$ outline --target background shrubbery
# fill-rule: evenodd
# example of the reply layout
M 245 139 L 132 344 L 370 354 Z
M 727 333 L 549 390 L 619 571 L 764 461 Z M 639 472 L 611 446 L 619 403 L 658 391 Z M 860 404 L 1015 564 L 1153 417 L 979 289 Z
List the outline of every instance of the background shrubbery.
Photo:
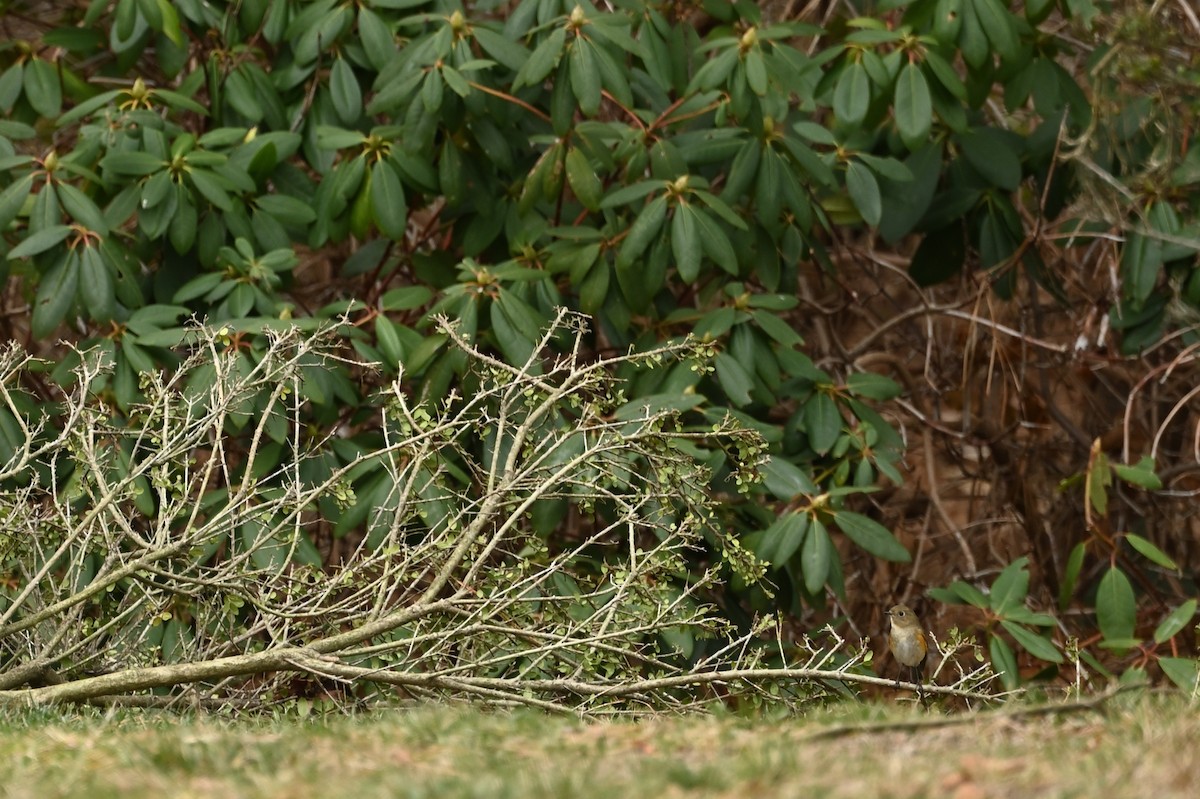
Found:
M 610 406 L 675 412 L 684 430 L 707 431 L 732 416 L 766 442 L 761 481 L 738 483 L 728 450 L 698 437 L 688 451 L 711 474 L 711 515 L 678 580 L 723 562 L 727 581 L 703 592 L 735 629 L 751 630 L 755 614 L 781 610 L 792 634 L 829 621 L 849 635 L 876 635 L 893 598 L 914 599 L 933 627 L 975 633 L 1008 687 L 1036 675 L 1082 684 L 1098 673 L 1157 665 L 1179 685 L 1195 686 L 1195 552 L 1195 321 L 1200 310 L 1197 21 L 1182 4 L 1057 0 L 889 0 L 838 5 L 528 1 L 516 2 L 97 2 L 8 6 L 0 66 L 0 238 L 8 284 L 4 333 L 57 366 L 24 372 L 0 418 L 0 460 L 19 458 L 31 430 L 52 439 L 84 349 L 105 363 L 87 389 L 114 429 L 139 428 L 154 376 L 178 370 L 196 317 L 211 324 L 236 376 L 254 376 L 279 330 L 335 329 L 342 356 L 295 363 L 296 416 L 271 413 L 277 391 L 248 395 L 196 457 L 222 456 L 234 484 L 250 462 L 262 492 L 328 485 L 289 546 L 268 550 L 313 569 L 339 570 L 370 541 L 400 472 L 368 454 L 385 446 L 379 389 L 395 380 L 435 418 L 449 391 L 468 398 L 487 382 L 469 348 L 521 367 L 575 339 L 541 340 L 561 305 L 594 317 L 577 354 L 584 362 L 696 337 L 702 358 L 651 369 L 614 361 L 622 385 Z M 569 552 L 610 523 L 610 510 L 556 495 L 532 507 L 523 529 L 553 553 Z M 432 536 L 476 495 L 466 453 L 488 453 L 486 437 L 444 458 L 409 536 Z M 6 553 L 6 614 L 17 613 L 35 573 L 16 546 Z M 681 626 L 666 635 L 676 658 L 698 661 L 724 645 Z M 83 478 L 47 464 L 9 477 L 9 497 L 32 478 L 46 491 Z M 192 598 L 178 596 L 163 656 L 191 638 Z M 163 503 L 151 489 L 121 499 L 127 513 L 152 525 Z M 134 478 L 145 451 L 129 443 L 112 455 L 113 479 Z M 195 488 L 200 507 L 219 508 L 230 484 Z M 216 380 L 217 362 L 188 373 L 197 392 Z M 599 570 L 604 553 L 588 553 L 574 567 Z M 237 558 L 235 545 L 196 557 Z M 466 346 L 452 346 L 442 315 Z

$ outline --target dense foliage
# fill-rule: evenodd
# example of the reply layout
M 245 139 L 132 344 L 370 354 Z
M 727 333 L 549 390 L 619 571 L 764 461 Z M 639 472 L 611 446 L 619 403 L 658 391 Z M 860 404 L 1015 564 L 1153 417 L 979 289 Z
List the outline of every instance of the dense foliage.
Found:
M 759 563 L 737 569 L 721 601 L 729 619 L 748 627 L 751 612 L 780 608 L 798 616 L 846 592 L 843 556 L 852 549 L 900 563 L 912 555 L 859 498 L 882 479 L 900 484 L 904 440 L 876 408 L 902 387 L 850 358 L 814 364 L 803 336 L 816 303 L 796 291 L 801 277 L 853 281 L 838 249 L 870 232 L 890 246 L 918 240 L 907 274 L 917 287 L 976 280 L 1002 299 L 1033 290 L 1065 302 L 1072 280 L 1042 256 L 1052 238 L 1129 235 L 1120 251 L 1120 294 L 1106 312 L 1128 353 L 1148 347 L 1200 306 L 1196 235 L 1195 77 L 1167 52 L 1157 63 L 1129 63 L 1139 12 L 1109 17 L 1094 0 L 1028 0 L 1018 12 L 1001 0 L 881 0 L 822 26 L 775 19 L 751 2 L 663 3 L 623 0 L 606 7 L 568 0 L 465 4 L 419 0 L 337 2 L 95 0 L 3 45 L 0 67 L 0 246 L 12 285 L 31 302 L 29 315 L 5 318 L 6 332 L 44 354 L 62 354 L 41 342 L 67 335 L 111 360 L 112 372 L 92 383 L 119 425 L 138 424 L 150 375 L 176 368 L 194 317 L 218 328 L 241 373 L 253 374 L 277 329 L 335 326 L 345 345 L 379 372 L 325 359 L 298 365 L 305 423 L 296 429 L 268 412 L 276 394 L 266 389 L 225 422 L 223 452 L 254 452 L 255 473 L 283 482 L 295 447 L 312 447 L 301 479 L 318 486 L 382 445 L 376 387 L 398 377 L 415 398 L 437 405 L 452 390 L 470 397 L 480 378 L 432 319 L 448 317 L 464 340 L 516 366 L 542 354 L 541 336 L 561 305 L 595 316 L 588 357 L 650 349 L 694 335 L 710 360 L 619 374 L 628 381 L 613 413 L 640 406 L 677 411 L 690 429 L 705 430 L 733 415 L 771 447 L 761 478 L 741 493 L 725 450 L 697 447 L 712 472 L 720 517 L 695 568 L 729 554 L 717 528 L 731 529 Z M 1020 679 L 1013 643 L 1039 661 L 1064 662 L 1052 616 L 1025 607 L 1029 576 L 1019 561 L 998 577 L 989 595 L 961 581 L 940 595 L 987 611 L 991 657 L 1010 685 Z M 397 491 L 395 471 L 367 459 L 289 552 L 302 563 L 327 564 L 343 540 L 372 539 L 373 511 Z M 1076 547 L 1063 580 L 1069 600 L 1086 557 L 1112 562 L 1095 601 L 1101 633 L 1116 649 L 1135 645 L 1136 600 L 1119 551 L 1090 537 Z M 0 460 L 17 456 L 26 427 L 70 381 L 79 356 L 69 353 L 16 404 L 0 410 Z M 606 520 L 560 499 L 539 504 L 527 523 L 552 548 L 568 548 Z M 1102 451 L 1080 467 L 1093 504 L 1116 478 L 1143 489 L 1159 487 L 1152 461 L 1110 466 Z M 448 452 L 429 529 L 465 494 L 469 477 Z M 1124 102 L 1131 78 L 1180 102 Z M 161 509 L 150 490 L 129 498 L 130 511 L 152 519 Z M 1128 539 L 1140 554 L 1164 568 L 1171 559 L 1145 537 Z M 1193 599 L 1154 638 L 1168 642 L 1190 621 Z M 699 658 L 704 644 L 680 634 L 679 652 Z M 1178 659 L 1172 678 L 1195 682 L 1195 665 Z M 1085 90 L 1076 77 L 1085 61 L 1097 82 Z M 114 468 L 136 469 L 136 453 L 125 449 Z M 755 581 L 768 569 L 774 592 Z

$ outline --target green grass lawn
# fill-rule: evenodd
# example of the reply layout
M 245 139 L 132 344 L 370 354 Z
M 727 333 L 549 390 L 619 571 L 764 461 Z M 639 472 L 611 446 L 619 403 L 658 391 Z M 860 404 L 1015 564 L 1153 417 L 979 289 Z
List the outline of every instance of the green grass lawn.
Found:
M 825 708 L 805 716 L 767 721 L 727 716 L 695 716 L 634 721 L 584 722 L 527 712 L 490 712 L 464 707 L 420 706 L 317 721 L 242 720 L 123 711 L 117 714 L 6 710 L 0 718 L 0 795 L 7 797 L 289 797 L 514 797 L 775 797 L 1047 797 L 1196 797 L 1200 788 L 1200 706 L 1175 696 L 1122 697 L 1110 701 L 1100 712 L 980 718 L 966 723 L 939 724 L 951 718 L 880 705 Z

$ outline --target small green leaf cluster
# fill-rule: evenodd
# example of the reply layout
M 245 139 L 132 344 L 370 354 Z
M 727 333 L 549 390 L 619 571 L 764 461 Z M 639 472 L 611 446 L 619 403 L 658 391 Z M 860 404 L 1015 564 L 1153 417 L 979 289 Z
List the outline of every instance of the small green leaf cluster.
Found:
M 1144 637 L 1153 619 L 1140 605 L 1130 574 L 1147 585 L 1147 594 L 1162 600 L 1167 593 L 1160 581 L 1180 572 L 1177 563 L 1148 538 L 1132 532 L 1111 533 L 1108 521 L 1108 495 L 1116 479 L 1132 490 L 1157 490 L 1163 488 L 1152 458 L 1144 457 L 1132 465 L 1111 463 L 1096 441 L 1088 471 L 1063 484 L 1083 483 L 1090 534 L 1072 548 L 1058 582 L 1058 612 L 1066 612 L 1080 593 L 1090 612 L 1100 648 L 1126 664 L 1120 677 L 1128 681 L 1145 678 L 1147 665 L 1155 663 L 1164 675 L 1186 692 L 1196 691 L 1198 661 L 1179 654 L 1180 646 L 1189 646 L 1180 635 L 1193 626 L 1198 599 L 1187 598 L 1161 616 L 1147 642 Z M 988 593 L 961 579 L 928 592 L 930 596 L 945 603 L 970 605 L 982 612 L 981 624 L 986 630 L 992 662 L 1006 689 L 1017 689 L 1031 673 L 1034 679 L 1054 676 L 1067 657 L 1109 678 L 1114 678 L 1111 660 L 1107 663 L 1073 637 L 1058 645 L 1053 641 L 1055 629 L 1066 627 L 1052 614 L 1030 610 L 1029 557 L 1021 557 L 1007 566 L 993 582 Z M 1009 638 L 1037 662 L 1036 667 L 1024 673 Z
M 1031 656 L 1052 666 L 1066 662 L 1063 654 L 1049 638 L 1049 634 L 1058 623 L 1051 614 L 1033 612 L 1025 605 L 1030 585 L 1029 558 L 1021 557 L 1009 564 L 996 578 L 987 594 L 965 581 L 955 581 L 945 588 L 930 589 L 929 595 L 936 599 L 951 604 L 967 604 L 983 612 L 992 662 L 1005 688 L 1012 691 L 1022 683 L 1022 677 L 1010 638 Z

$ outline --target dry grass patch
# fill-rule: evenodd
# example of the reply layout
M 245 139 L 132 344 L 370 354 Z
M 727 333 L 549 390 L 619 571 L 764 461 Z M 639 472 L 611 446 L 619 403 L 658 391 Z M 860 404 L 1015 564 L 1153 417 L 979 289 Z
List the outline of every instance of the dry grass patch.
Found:
M 48 713 L 9 715 L 0 730 L 0 781 L 7 797 L 290 797 L 560 797 L 662 796 L 755 797 L 787 796 L 904 797 L 1194 797 L 1193 775 L 1200 772 L 1200 716 L 1195 705 L 1172 695 L 1113 700 L 1101 712 L 983 717 L 970 722 L 908 729 L 903 725 L 936 719 L 896 708 L 845 706 L 814 712 L 807 717 L 770 720 L 715 716 L 589 723 L 531 713 L 485 713 L 470 708 L 430 706 L 317 722 L 259 720 L 232 722 L 213 717 L 183 719 L 161 715 L 61 717 Z

